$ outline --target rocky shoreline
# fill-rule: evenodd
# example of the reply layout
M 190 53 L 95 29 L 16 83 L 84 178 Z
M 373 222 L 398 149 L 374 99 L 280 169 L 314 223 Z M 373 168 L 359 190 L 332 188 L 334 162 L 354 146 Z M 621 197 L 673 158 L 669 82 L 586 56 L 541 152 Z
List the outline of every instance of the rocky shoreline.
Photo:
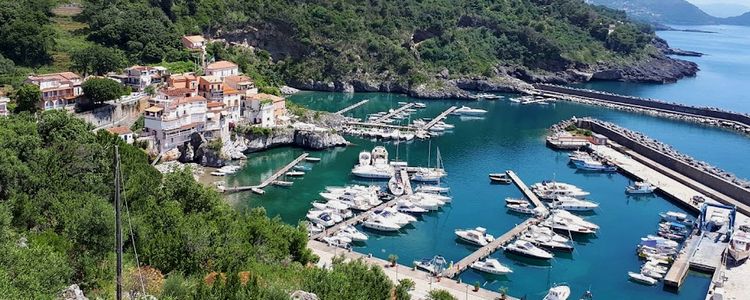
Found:
M 591 66 L 572 67 L 565 70 L 553 72 L 529 70 L 523 67 L 505 66 L 496 67 L 492 76 L 463 77 L 451 76 L 448 70 L 444 69 L 424 83 L 413 85 L 406 83 L 403 79 L 387 74 L 374 75 L 370 74 L 359 74 L 332 81 L 320 81 L 310 80 L 289 82 L 290 87 L 301 90 L 354 93 L 352 92 L 371 92 L 402 93 L 414 98 L 433 99 L 454 99 L 471 100 L 472 92 L 507 92 L 520 93 L 534 88 L 530 84 L 537 83 L 564 84 L 587 82 L 594 80 L 656 83 L 670 83 L 686 77 L 695 76 L 699 70 L 698 65 L 693 62 L 672 58 L 667 55 L 701 55 L 700 53 L 670 48 L 664 39 L 656 38 L 651 43 L 659 51 L 637 62 L 626 65 L 617 63 L 601 62 Z
M 251 153 L 266 150 L 277 147 L 287 146 L 291 146 L 314 150 L 320 150 L 335 147 L 349 145 L 345 138 L 332 130 L 300 130 L 292 128 L 278 128 L 273 130 L 268 134 L 247 134 L 241 137 L 244 141 L 245 147 L 242 151 L 245 153 Z

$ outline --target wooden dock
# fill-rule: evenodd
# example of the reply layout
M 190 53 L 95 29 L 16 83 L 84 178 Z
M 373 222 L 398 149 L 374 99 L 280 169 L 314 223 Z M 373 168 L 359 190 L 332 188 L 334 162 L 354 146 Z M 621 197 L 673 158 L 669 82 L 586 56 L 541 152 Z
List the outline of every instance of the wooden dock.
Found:
M 379 118 L 372 122 L 375 123 L 381 123 L 385 120 L 407 109 L 412 107 L 416 103 L 410 103 L 406 104 Z
M 370 99 L 365 99 L 347 107 L 335 112 L 335 114 L 341 115 L 364 104 L 368 102 L 369 100 Z
M 683 282 L 689 270 L 689 261 L 696 249 L 701 236 L 695 235 L 696 231 L 694 230 L 685 242 L 683 247 L 671 266 L 664 278 L 664 285 L 668 287 L 678 289 Z
M 458 107 L 454 106 L 450 106 L 447 110 L 444 111 L 422 127 L 421 129 L 423 130 L 427 130 L 434 126 L 436 124 L 444 119 L 451 113 L 457 109 Z
M 318 240 L 324 237 L 330 236 L 334 234 L 340 230 L 344 227 L 351 225 L 356 225 L 364 221 L 370 214 L 370 212 L 377 210 L 381 210 L 388 207 L 394 206 L 399 198 L 394 198 L 394 199 L 383 203 L 377 206 L 372 208 L 344 221 L 324 230 L 322 233 L 317 234 L 310 237 L 310 240 Z
M 306 158 L 310 153 L 304 153 L 298 157 L 291 162 L 275 172 L 274 174 L 267 178 L 258 185 L 250 186 L 225 187 L 222 191 L 226 193 L 233 192 L 237 192 L 251 190 L 260 190 L 266 187 L 283 175 L 293 167 Z
M 498 249 L 506 244 L 525 231 L 532 225 L 536 224 L 538 220 L 530 218 L 522 223 L 514 227 L 510 230 L 487 245 L 475 251 L 468 256 L 462 259 L 452 267 L 443 271 L 442 275 L 449 278 L 452 278 L 467 268 L 472 264 L 488 256 Z
M 520 189 L 525 196 L 527 198 L 531 201 L 538 210 L 542 212 L 545 217 L 549 212 L 548 208 L 544 204 L 537 196 L 534 192 L 530 190 L 526 184 L 516 175 L 514 171 L 511 170 L 507 170 L 506 173 L 511 179 L 516 186 Z

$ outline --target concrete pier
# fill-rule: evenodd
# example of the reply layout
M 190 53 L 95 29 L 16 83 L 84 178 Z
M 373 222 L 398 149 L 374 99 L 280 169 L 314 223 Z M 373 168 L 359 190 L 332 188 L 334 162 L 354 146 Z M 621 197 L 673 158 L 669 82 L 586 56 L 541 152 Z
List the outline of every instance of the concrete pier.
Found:
M 293 167 L 305 159 L 310 153 L 303 153 L 291 162 L 280 169 L 260 183 L 260 184 L 252 186 L 247 186 L 225 187 L 221 191 L 226 193 L 233 192 L 237 192 L 251 190 L 261 190 L 269 185 L 283 175 Z
M 451 278 L 455 276 L 467 268 L 472 264 L 490 255 L 499 248 L 503 246 L 528 229 L 532 225 L 537 224 L 538 220 L 530 218 L 518 225 L 517 225 L 507 232 L 494 240 L 485 246 L 475 251 L 462 259 L 452 267 L 443 271 L 442 275 L 446 277 Z
M 335 112 L 335 114 L 341 115 L 364 104 L 370 101 L 368 100 L 370 99 L 365 99 L 347 107 Z
M 545 217 L 549 212 L 548 208 L 542 202 L 533 191 L 531 191 L 523 181 L 516 175 L 514 171 L 511 170 L 507 170 L 506 173 L 511 179 L 516 186 L 520 189 L 527 199 L 528 199 L 534 204 L 537 209 L 542 212 Z
M 372 122 L 375 123 L 381 123 L 385 120 L 409 108 L 413 107 L 416 103 L 409 103 L 404 105 L 377 119 Z
M 451 106 L 440 114 L 424 125 L 421 129 L 424 130 L 428 130 L 436 124 L 444 119 L 451 113 L 457 109 L 459 107 L 453 106 Z

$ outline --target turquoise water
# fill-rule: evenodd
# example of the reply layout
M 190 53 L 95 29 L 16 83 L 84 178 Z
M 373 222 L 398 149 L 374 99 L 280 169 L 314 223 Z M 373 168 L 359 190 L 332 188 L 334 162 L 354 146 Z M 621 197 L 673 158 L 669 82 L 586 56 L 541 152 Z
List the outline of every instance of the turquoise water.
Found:
M 707 54 L 702 57 L 676 57 L 698 63 L 700 70 L 696 77 L 681 80 L 676 83 L 664 85 L 610 82 L 596 82 L 583 85 L 588 88 L 603 90 L 624 94 L 667 100 L 691 105 L 704 106 L 712 106 L 741 112 L 750 113 L 750 99 L 747 95 L 747 85 L 750 80 L 750 27 L 740 26 L 713 25 L 709 26 L 674 26 L 678 28 L 712 31 L 716 33 L 665 31 L 658 32 L 659 36 L 667 40 L 672 47 L 701 52 Z
M 522 221 L 523 217 L 507 213 L 504 207 L 504 197 L 522 196 L 515 186 L 491 185 L 486 177 L 488 173 L 514 169 L 528 184 L 552 178 L 577 185 L 591 192 L 591 199 L 600 203 L 600 208 L 587 218 L 601 226 L 601 230 L 595 237 L 579 239 L 574 253 L 558 255 L 550 264 L 510 257 L 499 251 L 492 255 L 515 270 L 513 274 L 498 277 L 482 275 L 470 270 L 459 275 L 464 282 L 473 283 L 479 280 L 486 289 L 509 288 L 511 295 L 541 298 L 551 283 L 567 282 L 577 297 L 590 287 L 598 299 L 618 299 L 640 297 L 651 299 L 702 299 L 710 279 L 701 275 L 691 275 L 679 294 L 663 291 L 661 287 L 646 287 L 626 281 L 626 272 L 637 270 L 640 264 L 635 254 L 635 246 L 641 237 L 655 232 L 659 211 L 682 209 L 659 196 L 636 198 L 625 195 L 623 191 L 629 179 L 617 174 L 602 174 L 580 173 L 568 166 L 566 154 L 544 147 L 545 128 L 558 121 L 573 116 L 588 115 L 651 131 L 693 132 L 697 135 L 707 134 L 733 136 L 730 132 L 645 116 L 568 103 L 559 103 L 548 106 L 531 105 L 523 106 L 504 101 L 483 101 L 470 104 L 490 111 L 483 120 L 463 120 L 452 115 L 447 121 L 456 125 L 454 131 L 433 139 L 432 146 L 440 148 L 449 177 L 444 182 L 450 186 L 454 202 L 439 212 L 424 216 L 421 221 L 406 227 L 401 233 L 394 235 L 372 234 L 368 243 L 354 247 L 356 251 L 387 259 L 390 254 L 398 254 L 400 263 L 408 265 L 414 260 L 439 254 L 454 262 L 471 253 L 473 248 L 456 242 L 453 229 L 483 226 L 492 234 L 500 235 Z M 358 181 L 348 173 L 357 160 L 357 153 L 383 143 L 350 137 L 355 146 L 313 153 L 323 159 L 302 179 L 296 179 L 292 188 L 268 188 L 266 195 L 236 194 L 229 198 L 238 206 L 265 207 L 270 215 L 280 217 L 291 224 L 303 219 L 311 201 L 318 199 L 325 186 L 376 182 Z M 349 114 L 361 117 L 368 113 L 395 107 L 398 101 L 414 100 L 401 95 L 383 94 L 353 94 L 305 92 L 291 98 L 314 109 L 334 111 L 363 99 L 372 99 L 366 104 Z M 301 153 L 299 149 L 281 148 L 251 155 L 246 168 L 241 174 L 229 179 L 230 183 L 249 184 L 257 182 Z M 399 157 L 414 165 L 427 165 L 427 140 L 399 144 Z M 428 108 L 418 113 L 416 117 L 434 116 L 446 108 L 462 102 L 440 100 L 428 102 Z M 393 158 L 396 154 L 396 144 L 385 143 Z

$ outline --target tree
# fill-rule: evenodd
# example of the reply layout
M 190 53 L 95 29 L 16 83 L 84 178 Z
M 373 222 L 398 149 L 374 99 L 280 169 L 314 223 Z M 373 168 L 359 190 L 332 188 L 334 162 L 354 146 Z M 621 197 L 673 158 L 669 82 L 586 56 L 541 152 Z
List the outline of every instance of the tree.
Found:
M 457 300 L 457 298 L 450 294 L 448 291 L 440 289 L 441 290 L 435 289 L 437 290 L 431 290 L 428 294 L 428 299 L 433 300 Z
M 120 49 L 109 48 L 96 44 L 92 46 L 73 52 L 71 56 L 71 67 L 72 69 L 81 73 L 88 74 L 102 75 L 113 71 L 117 71 L 126 66 L 126 59 L 124 54 Z
M 29 84 L 24 84 L 16 90 L 15 95 L 16 108 L 15 111 L 17 113 L 25 111 L 33 113 L 37 112 L 40 108 L 39 104 L 41 100 L 41 91 L 37 85 Z
M 82 86 L 83 92 L 86 97 L 93 102 L 97 103 L 101 103 L 119 98 L 123 93 L 124 89 L 123 85 L 113 80 L 104 78 L 91 78 L 84 82 Z

